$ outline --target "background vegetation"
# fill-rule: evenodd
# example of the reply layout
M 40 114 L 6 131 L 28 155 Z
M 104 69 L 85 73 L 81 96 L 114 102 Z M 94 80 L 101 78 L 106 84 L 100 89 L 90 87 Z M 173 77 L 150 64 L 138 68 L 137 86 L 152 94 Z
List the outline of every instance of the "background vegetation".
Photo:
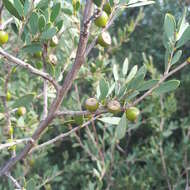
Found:
M 125 131 L 119 126 L 117 118 L 122 117 L 122 113 L 116 116 L 109 113 L 104 114 L 97 120 L 89 122 L 88 126 L 62 138 L 55 142 L 41 148 L 37 146 L 90 120 L 92 116 L 65 116 L 54 120 L 43 133 L 33 150 L 26 158 L 15 165 L 11 173 L 24 189 L 67 190 L 101 190 L 167 190 L 188 190 L 190 186 L 189 178 L 190 162 L 190 95 L 190 66 L 184 68 L 169 79 L 180 79 L 180 86 L 174 91 L 168 93 L 158 94 L 154 93 L 136 106 L 141 110 L 141 115 L 135 123 L 127 122 Z M 141 72 L 146 74 L 145 80 L 154 79 L 159 79 L 165 68 L 165 53 L 166 49 L 163 44 L 164 28 L 164 21 L 166 13 L 173 15 L 177 21 L 182 17 L 185 6 L 188 6 L 188 1 L 165 0 L 161 1 L 156 0 L 155 4 L 142 7 L 128 8 L 121 11 L 109 30 L 112 40 L 112 45 L 107 48 L 103 48 L 98 45 L 92 50 L 79 72 L 71 88 L 61 106 L 61 110 L 84 110 L 84 103 L 87 97 L 97 97 L 101 90 L 97 88 L 100 83 L 105 87 L 108 82 L 110 87 L 118 78 L 121 85 L 126 76 L 122 73 L 127 60 L 129 64 L 128 73 L 136 64 Z M 20 66 L 16 66 L 1 56 L 0 89 L 2 97 L 6 96 L 6 86 L 12 97 L 7 106 L 10 112 L 10 121 L 14 131 L 14 139 L 21 139 L 30 137 L 36 129 L 43 116 L 43 80 L 31 74 Z M 70 69 L 75 58 L 80 32 L 80 22 L 85 1 L 74 7 L 71 1 L 56 1 L 52 4 L 61 3 L 61 9 L 58 16 L 52 23 L 53 27 L 62 28 L 57 33 L 59 44 L 55 47 L 48 49 L 47 54 L 54 53 L 58 60 L 56 66 L 52 64 L 47 64 L 46 71 L 62 85 L 66 75 Z M 1 48 L 42 71 L 43 65 L 42 57 L 35 57 L 34 53 L 49 39 L 43 31 L 35 31 L 35 16 L 32 8 L 32 12 L 26 12 L 26 20 L 22 21 L 23 25 L 16 18 L 5 28 L 9 35 L 9 42 Z M 5 117 L 6 107 L 2 98 L 0 109 L 0 144 L 11 142 L 7 126 L 7 121 Z M 125 101 L 132 102 L 139 97 L 135 94 L 117 94 L 120 88 L 116 86 L 112 93 L 106 98 L 101 99 L 102 104 L 117 97 L 123 105 Z M 15 146 L 0 150 L 0 167 L 4 164 L 15 150 Z M 45 0 L 41 0 L 40 10 L 35 10 L 39 17 L 51 12 L 50 5 Z M 9 178 L 0 177 L 0 189 L 14 189 L 14 185 Z M 187 42 L 181 49 L 183 53 L 176 66 L 185 61 L 189 55 L 190 42 Z M 49 107 L 56 93 L 53 86 L 48 84 L 48 103 Z M 19 117 L 14 110 L 20 106 L 25 106 L 27 111 L 24 116 Z M 91 42 L 100 29 L 93 24 L 89 36 Z M 4 6 L 2 14 L 3 23 L 12 16 Z M 22 150 L 26 143 L 16 145 L 16 154 Z M 189 11 L 187 10 L 186 20 L 190 22 Z M 39 44 L 35 46 L 29 46 L 34 42 Z M 31 19 L 33 14 L 34 20 Z

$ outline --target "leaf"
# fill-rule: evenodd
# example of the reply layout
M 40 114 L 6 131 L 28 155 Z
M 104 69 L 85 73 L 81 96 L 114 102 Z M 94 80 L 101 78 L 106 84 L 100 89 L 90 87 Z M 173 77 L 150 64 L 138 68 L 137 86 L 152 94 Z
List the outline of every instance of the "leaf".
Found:
M 55 23 L 55 25 L 59 32 L 60 29 L 61 31 L 61 29 L 63 25 L 63 20 L 59 20 L 59 21 Z
M 141 86 L 141 87 L 136 90 L 140 91 L 144 91 L 148 90 L 157 84 L 159 80 L 156 80 L 152 79 L 154 80 L 145 81 Z
M 44 15 L 42 15 L 39 17 L 38 24 L 39 30 L 41 33 L 44 29 L 46 24 L 46 20 Z
M 30 17 L 29 22 L 31 32 L 34 36 L 37 32 L 38 30 L 38 14 L 35 12 L 34 11 Z
M 61 4 L 59 3 L 55 4 L 52 8 L 51 16 L 50 17 L 50 21 L 53 22 L 54 22 L 57 17 L 59 14 L 61 8 Z
M 165 16 L 164 25 L 164 30 L 168 38 L 169 39 L 173 40 L 175 35 L 176 28 L 176 24 L 175 19 L 172 14 L 167 13 Z
M 182 50 L 178 50 L 173 57 L 171 63 L 171 65 L 173 65 L 178 62 L 182 54 Z
M 50 28 L 43 32 L 41 38 L 42 39 L 46 40 L 50 39 L 56 34 L 57 30 L 55 27 L 51 27 L 53 28 Z
M 50 0 L 40 0 L 42 1 L 37 1 L 39 2 L 36 7 L 41 9 L 45 9 L 48 8 L 48 7 Z
M 176 49 L 177 48 L 178 48 L 182 46 L 187 43 L 190 39 L 190 27 L 189 25 L 186 29 L 177 43 Z
M 144 77 L 145 77 L 144 73 L 140 75 L 135 77 L 136 78 L 132 78 L 134 79 L 128 84 L 128 89 L 134 89 L 135 90 L 139 88 L 139 86 L 141 86 L 144 81 Z
M 122 71 L 124 77 L 127 73 L 128 71 L 129 61 L 128 63 L 128 58 L 125 58 L 123 65 L 123 68 Z
M 6 8 L 9 12 L 11 14 L 20 20 L 22 20 L 22 18 L 19 14 L 16 8 L 13 4 L 12 1 L 8 0 L 3 0 L 3 3 Z
M 109 89 L 108 83 L 106 82 L 104 78 L 102 78 L 99 83 L 100 95 L 99 99 L 101 100 L 105 99 L 108 93 Z
M 126 83 L 127 83 L 133 79 L 137 72 L 138 68 L 138 67 L 136 64 L 131 70 L 128 76 L 127 75 Z
M 161 94 L 169 92 L 174 90 L 178 88 L 177 87 L 180 85 L 180 81 L 178 80 L 172 80 L 165 82 L 161 84 L 158 88 L 153 91 L 155 93 L 158 95 L 162 95 Z
M 29 190 L 34 190 L 36 186 L 35 181 L 34 179 L 30 179 L 26 184 L 26 189 Z
M 121 139 L 125 136 L 127 126 L 127 122 L 125 113 L 124 113 L 119 123 L 119 124 L 116 129 L 115 134 L 116 139 L 120 140 Z
M 17 11 L 21 18 L 22 17 L 24 16 L 24 8 L 21 2 L 19 1 L 21 0 L 14 0 L 14 7 L 15 7 Z
M 127 102 L 136 97 L 139 93 L 136 89 L 135 91 L 134 91 L 127 96 L 125 100 Z
M 29 0 L 25 0 L 24 5 L 24 15 L 25 17 L 28 13 L 30 7 L 30 3 Z
M 0 120 L 2 120 L 5 116 L 5 114 L 1 113 L 0 114 Z
M 33 100 L 34 99 L 34 95 L 36 94 L 32 93 L 34 94 L 30 93 L 32 94 L 28 94 L 21 97 L 14 101 L 14 102 L 11 106 L 11 108 L 16 108 L 21 106 L 28 107 Z
M 113 67 L 113 73 L 115 81 L 118 81 L 119 78 L 118 73 L 118 69 L 116 64 L 114 64 Z
M 128 8 L 135 7 L 136 7 L 148 5 L 156 3 L 153 1 L 146 1 L 144 2 L 139 2 L 131 4 L 130 5 L 130 1 L 129 4 L 124 5 Z
M 113 125 L 118 125 L 121 119 L 120 117 L 105 117 L 101 118 L 99 118 L 97 119 L 103 122 L 106 123 Z
M 41 45 L 40 43 L 34 43 L 23 47 L 23 49 L 22 50 L 27 53 L 31 53 L 32 54 L 38 52 L 42 50 Z

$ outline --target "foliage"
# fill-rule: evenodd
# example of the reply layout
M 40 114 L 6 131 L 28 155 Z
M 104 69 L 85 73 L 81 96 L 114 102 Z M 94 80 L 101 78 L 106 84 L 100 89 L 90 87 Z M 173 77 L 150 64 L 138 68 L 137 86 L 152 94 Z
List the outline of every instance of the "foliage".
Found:
M 0 106 L 0 153 L 1 168 L 11 156 L 19 155 L 26 143 L 34 143 L 34 147 L 29 154 L 12 168 L 11 174 L 23 188 L 28 190 L 37 189 L 52 190 L 50 189 L 71 190 L 76 189 L 89 190 L 112 189 L 123 190 L 182 189 L 189 187 L 189 158 L 190 154 L 189 139 L 189 127 L 190 123 L 189 112 L 189 68 L 186 61 L 189 56 L 188 51 L 190 36 L 190 27 L 188 21 L 188 10 L 184 6 L 183 2 L 176 3 L 172 0 L 161 2 L 131 0 L 109 1 L 113 12 L 114 24 L 108 29 L 112 39 L 112 45 L 105 48 L 95 43 L 95 46 L 83 63 L 69 91 L 61 103 L 59 111 L 66 113 L 61 117 L 56 117 L 43 132 L 39 139 L 34 142 L 30 138 L 38 128 L 41 122 L 47 118 L 46 105 L 50 111 L 53 100 L 60 96 L 52 80 L 56 81 L 60 86 L 64 85 L 76 56 L 82 28 L 84 8 L 86 2 L 75 0 L 71 1 L 47 0 L 32 1 L 26 0 L 3 0 L 4 7 L 1 20 L 5 23 L 11 18 L 4 28 L 9 34 L 9 42 L 0 48 L 1 59 L 0 88 L 2 102 Z M 89 97 L 96 97 L 100 105 L 96 113 L 81 112 L 85 109 L 85 100 Z M 141 111 L 140 115 L 135 122 L 128 121 L 125 114 L 125 109 L 132 106 L 137 106 Z M 102 31 L 93 20 L 87 45 L 87 50 L 95 41 Z M 123 111 L 115 114 L 109 113 L 106 105 L 112 100 L 118 100 L 122 106 Z M 9 177 L 4 176 L 0 181 L 0 189 L 15 189 L 14 184 Z M 3 54 L 4 51 L 24 61 L 19 64 Z M 182 70 L 180 75 L 172 72 L 184 63 L 187 69 Z M 21 138 L 23 142 L 1 149 L 2 145 L 15 142 Z M 20 106 L 26 108 L 26 113 L 18 116 L 17 111 Z M 53 36 L 58 37 L 59 45 L 51 46 Z M 53 62 L 49 59 L 49 55 L 56 55 L 57 61 Z M 56 137 L 60 138 L 47 146 L 43 145 Z M 97 8 L 93 3 L 95 18 L 98 13 Z M 12 97 L 5 99 L 8 92 Z M 60 113 L 56 109 L 55 115 Z

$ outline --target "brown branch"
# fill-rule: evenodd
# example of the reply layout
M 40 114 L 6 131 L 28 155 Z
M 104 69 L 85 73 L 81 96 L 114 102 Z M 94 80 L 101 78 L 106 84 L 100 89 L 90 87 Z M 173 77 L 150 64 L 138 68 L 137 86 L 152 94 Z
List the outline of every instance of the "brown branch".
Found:
M 164 82 L 165 80 L 178 71 L 181 70 L 181 69 L 189 64 L 189 62 L 185 61 L 185 62 L 181 64 L 177 67 L 168 73 L 164 74 L 161 78 L 158 83 L 146 92 L 146 93 L 141 96 L 131 104 L 130 103 L 127 107 L 135 106 L 136 105 L 143 100 L 148 96 L 151 94 L 152 94 L 153 91 L 160 86 L 160 84 Z
M 47 73 L 46 73 L 35 68 L 29 64 L 23 61 L 18 58 L 17 58 L 3 50 L 4 49 L 0 48 L 0 54 L 4 57 L 11 62 L 24 68 L 28 70 L 33 74 L 37 75 L 43 78 L 44 79 L 48 80 L 55 88 L 57 91 L 60 88 L 56 81 Z
M 85 51 L 88 40 L 89 31 L 90 27 L 90 22 L 86 25 L 83 24 L 90 18 L 92 10 L 93 4 L 92 5 L 92 0 L 88 0 L 86 3 L 84 11 L 82 30 L 80 34 L 80 37 L 76 56 L 75 61 L 71 69 L 68 73 L 64 81 L 63 85 L 61 89 L 58 88 L 57 95 L 52 104 L 49 110 L 47 117 L 43 120 L 42 120 L 32 136 L 32 138 L 35 142 L 39 138 L 41 134 L 48 126 L 52 121 L 54 118 L 55 114 L 54 114 L 60 107 L 64 97 L 68 94 L 67 93 L 71 86 L 80 68 L 85 61 Z M 29 142 L 24 148 L 17 156 L 13 158 L 8 160 L 5 165 L 1 168 L 0 169 L 0 176 L 5 175 L 5 173 L 9 171 L 18 161 L 25 158 L 34 145 L 34 143 Z M 11 56 L 5 52 L 1 49 L 0 50 L 0 54 L 2 54 L 10 59 L 15 61 L 23 66 L 28 69 L 29 67 L 31 70 L 31 66 L 22 61 L 21 61 L 16 58 Z M 54 80 L 50 80 L 49 75 L 48 76 L 42 72 L 40 72 L 40 75 L 54 83 Z M 39 75 L 39 71 L 37 70 L 32 67 L 32 71 Z M 57 84 L 56 82 L 56 86 L 57 88 Z

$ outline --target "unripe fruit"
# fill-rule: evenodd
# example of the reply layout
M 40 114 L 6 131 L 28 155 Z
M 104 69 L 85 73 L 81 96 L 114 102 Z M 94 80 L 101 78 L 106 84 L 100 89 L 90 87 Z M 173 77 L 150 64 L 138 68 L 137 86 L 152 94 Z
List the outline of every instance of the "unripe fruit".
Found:
M 116 114 L 120 112 L 121 110 L 121 106 L 119 102 L 115 100 L 113 100 L 109 102 L 108 101 L 107 108 L 110 113 Z
M 6 32 L 1 30 L 0 33 L 0 45 L 2 45 L 6 43 L 7 43 L 8 39 L 8 33 L 6 33 Z
M 103 9 L 108 15 L 110 15 L 112 11 L 112 9 L 109 2 L 108 2 L 104 4 Z
M 57 63 L 57 59 L 56 55 L 52 54 L 51 53 L 48 57 L 50 63 L 54 65 L 58 64 Z
M 109 33 L 108 32 L 105 32 L 101 33 L 98 37 L 97 43 L 103 47 L 107 47 L 111 45 L 111 38 Z
M 94 20 L 96 21 L 94 21 L 96 26 L 101 27 L 105 27 L 108 21 L 108 16 L 106 12 L 102 11 L 101 15 Z
M 13 134 L 14 130 L 12 126 L 9 126 L 9 131 L 8 131 L 10 138 Z
M 37 58 L 41 58 L 42 57 L 42 53 L 43 52 L 39 51 L 35 53 L 34 52 L 34 57 Z
M 87 110 L 91 112 L 95 112 L 98 108 L 99 106 L 99 102 L 94 98 L 88 98 L 85 103 L 85 106 Z
M 188 57 L 187 62 L 190 63 L 190 57 Z
M 52 47 L 56 47 L 57 46 L 59 41 L 57 37 L 58 36 L 53 36 L 50 42 L 50 46 Z
M 12 97 L 10 92 L 7 92 L 6 96 L 6 100 L 9 101 L 11 100 L 11 96 Z
M 24 107 L 19 107 L 17 111 L 18 116 L 23 116 L 26 112 L 26 108 Z
M 96 6 L 100 7 L 101 6 L 102 0 L 93 0 L 93 2 Z
M 139 109 L 135 107 L 131 107 L 127 109 L 126 108 L 125 114 L 126 112 L 126 118 L 130 121 L 134 122 L 138 117 L 140 113 Z

